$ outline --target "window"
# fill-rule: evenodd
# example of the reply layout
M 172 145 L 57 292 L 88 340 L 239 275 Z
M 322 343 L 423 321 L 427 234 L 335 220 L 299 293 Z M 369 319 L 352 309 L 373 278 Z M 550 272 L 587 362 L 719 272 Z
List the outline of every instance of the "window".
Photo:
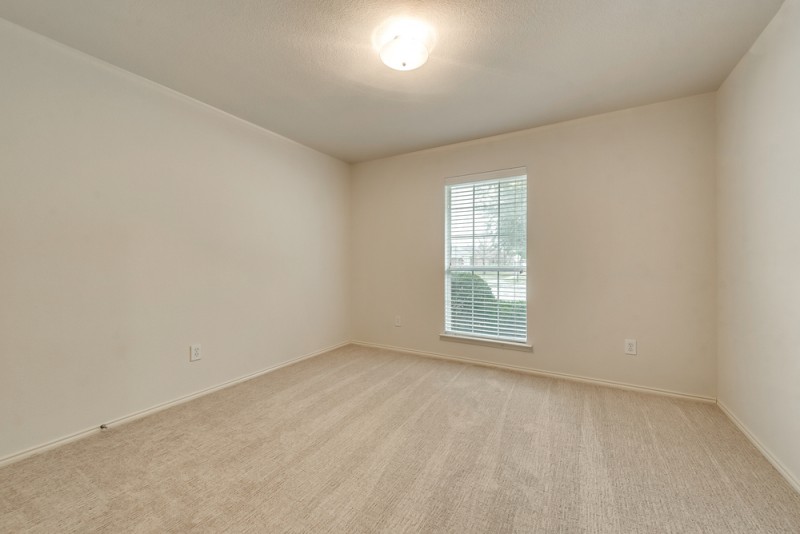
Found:
M 502 171 L 446 179 L 445 334 L 523 343 L 527 342 L 527 294 L 526 271 L 527 249 L 527 172 L 524 167 Z

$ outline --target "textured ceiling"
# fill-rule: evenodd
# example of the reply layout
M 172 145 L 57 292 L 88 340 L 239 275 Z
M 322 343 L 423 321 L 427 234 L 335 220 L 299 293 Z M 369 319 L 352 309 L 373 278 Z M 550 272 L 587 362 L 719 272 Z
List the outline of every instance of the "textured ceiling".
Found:
M 322 0 L 0 0 L 1 17 L 345 161 L 361 161 L 555 122 L 628 107 L 716 90 L 779 8 L 781 0 Z M 437 43 L 426 66 L 411 72 L 395 72 L 382 64 L 371 44 L 372 32 L 390 16 L 415 15 L 436 27 Z

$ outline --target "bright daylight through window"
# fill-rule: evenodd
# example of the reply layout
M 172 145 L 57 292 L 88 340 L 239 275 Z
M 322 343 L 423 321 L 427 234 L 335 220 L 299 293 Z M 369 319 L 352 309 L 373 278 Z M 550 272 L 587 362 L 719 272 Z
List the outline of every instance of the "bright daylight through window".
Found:
M 525 168 L 507 170 L 446 179 L 445 333 L 458 336 L 476 337 L 523 343 L 527 341 L 527 292 L 526 273 L 527 251 L 527 172 Z

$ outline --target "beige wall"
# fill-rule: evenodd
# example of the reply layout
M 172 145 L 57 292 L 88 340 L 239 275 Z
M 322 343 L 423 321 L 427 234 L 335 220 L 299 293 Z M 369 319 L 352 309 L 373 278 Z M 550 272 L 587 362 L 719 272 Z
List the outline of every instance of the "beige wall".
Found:
M 719 400 L 749 431 L 800 490 L 800 1 L 787 0 L 775 18 L 722 86 L 718 99 L 719 157 Z
M 82 55 L 0 20 L 0 359 L 0 459 L 20 451 L 348 340 L 349 324 L 347 305 L 349 166 Z M 203 344 L 204 360 L 190 364 L 187 351 L 190 343 Z
M 507 135 L 355 165 L 352 184 L 353 292 L 353 335 L 355 340 L 714 397 L 716 392 L 715 271 L 715 95 L 709 94 L 592 117 Z M 534 354 L 443 341 L 438 338 L 443 328 L 443 183 L 444 177 L 526 165 L 529 171 L 530 331 L 535 347 Z M 623 338 L 638 338 L 639 356 L 626 356 L 623 352 Z M 401 315 L 405 326 L 393 327 L 395 315 Z

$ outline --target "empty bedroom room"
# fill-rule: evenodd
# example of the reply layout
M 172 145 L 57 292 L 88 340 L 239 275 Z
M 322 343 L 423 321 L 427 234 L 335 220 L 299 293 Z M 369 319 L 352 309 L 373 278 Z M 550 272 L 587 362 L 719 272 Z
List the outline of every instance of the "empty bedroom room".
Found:
M 0 0 L 0 532 L 800 532 L 800 247 L 800 0 L 635 0 L 385 1 Z

